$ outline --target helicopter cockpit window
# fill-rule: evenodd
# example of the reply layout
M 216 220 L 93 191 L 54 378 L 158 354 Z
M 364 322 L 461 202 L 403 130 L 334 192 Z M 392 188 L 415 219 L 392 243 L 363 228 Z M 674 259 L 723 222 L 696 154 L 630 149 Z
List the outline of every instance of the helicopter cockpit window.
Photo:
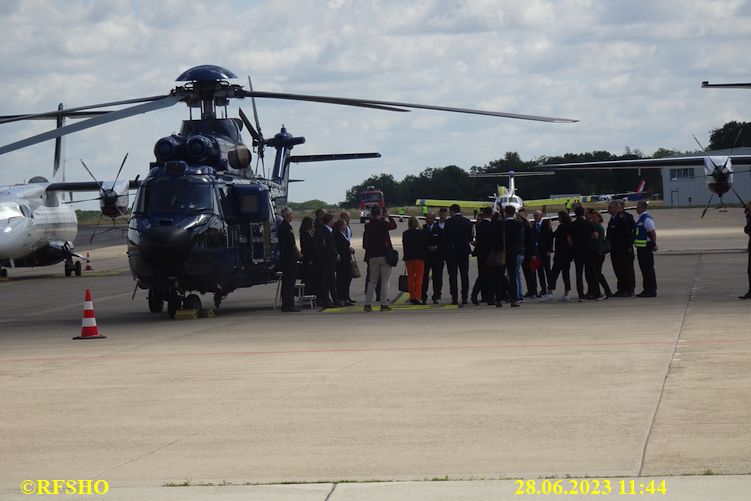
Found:
M 19 204 L 13 203 L 0 203 L 0 220 L 7 220 L 18 217 L 23 217 L 24 215 L 21 210 Z
M 214 211 L 214 200 L 212 187 L 209 183 L 192 181 L 188 179 L 178 180 L 171 178 L 162 180 L 158 179 L 146 186 L 143 204 L 145 212 L 160 214 L 181 213 L 192 213 Z

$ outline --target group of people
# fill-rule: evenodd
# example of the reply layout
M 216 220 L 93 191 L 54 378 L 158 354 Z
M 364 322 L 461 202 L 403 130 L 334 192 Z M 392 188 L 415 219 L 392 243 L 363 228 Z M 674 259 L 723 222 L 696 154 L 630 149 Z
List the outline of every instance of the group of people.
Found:
M 293 218 L 293 211 L 287 207 L 281 210 L 282 223 L 278 227 L 279 248 L 280 252 L 279 269 L 282 273 L 281 296 L 281 311 L 286 312 L 301 311 L 294 305 L 295 283 L 298 277 L 304 285 L 306 295 L 315 295 L 320 306 L 324 308 L 351 305 L 355 303 L 350 294 L 355 250 L 351 244 L 352 231 L 349 224 L 350 218 L 348 211 L 341 211 L 339 219 L 322 209 L 316 210 L 315 219 L 306 216 L 302 219 L 299 231 L 300 247 L 297 247 L 291 222 Z
M 570 263 L 574 262 L 576 293 L 579 301 L 603 300 L 609 297 L 657 297 L 657 287 L 654 266 L 654 253 L 657 249 L 657 237 L 653 217 L 648 213 L 646 200 L 637 204 L 638 221 L 626 211 L 622 201 L 612 201 L 607 209 L 611 216 L 606 232 L 602 216 L 598 211 L 574 205 L 575 219 L 571 219 L 567 210 L 558 212 L 558 226 L 554 231 L 550 219 L 544 219 L 541 211 L 535 211 L 531 222 L 524 209 L 518 211 L 512 206 L 506 206 L 501 213 L 493 213 L 490 207 L 479 210 L 475 225 L 461 214 L 461 208 L 456 204 L 450 207 L 450 216 L 444 208 L 437 214 L 430 212 L 425 216 L 425 224 L 421 229 L 416 218 L 410 218 L 408 230 L 403 233 L 403 248 L 410 302 L 414 304 L 426 304 L 432 278 L 432 302 L 437 303 L 442 299 L 444 266 L 448 273 L 451 304 L 484 303 L 501 307 L 505 302 L 516 308 L 527 298 L 538 297 L 545 301 L 553 300 L 559 276 L 563 280 L 564 290 L 560 300 L 571 301 Z M 609 252 L 617 280 L 617 289 L 612 291 L 601 269 Z M 470 256 L 476 257 L 478 276 L 471 288 L 469 281 Z M 643 290 L 637 295 L 634 267 L 637 259 L 643 278 Z
M 657 237 L 653 218 L 647 210 L 647 201 L 637 203 L 638 221 L 626 211 L 622 201 L 611 201 L 608 207 L 610 218 L 606 231 L 600 212 L 577 205 L 573 206 L 575 218 L 571 219 L 568 211 L 559 211 L 557 229 L 538 209 L 530 222 L 524 209 L 518 211 L 512 206 L 506 206 L 501 213 L 493 213 L 489 206 L 477 212 L 476 224 L 462 215 L 460 205 L 440 209 L 438 214 L 427 212 L 422 227 L 416 217 L 408 218 L 408 229 L 402 233 L 402 245 L 409 300 L 412 304 L 427 304 L 431 282 L 433 304 L 442 300 L 444 267 L 448 273 L 451 304 L 484 303 L 501 307 L 505 302 L 516 308 L 527 298 L 538 297 L 545 301 L 553 300 L 559 276 L 563 282 L 562 301 L 572 301 L 570 270 L 574 262 L 576 293 L 579 301 L 606 299 L 610 297 L 657 297 L 657 287 L 654 266 L 654 253 L 657 249 Z M 294 304 L 294 284 L 298 276 L 305 285 L 305 294 L 316 294 L 320 306 L 324 308 L 355 304 L 350 295 L 355 250 L 351 243 L 352 233 L 348 211 L 342 211 L 337 219 L 322 209 L 317 210 L 315 219 L 304 217 L 299 230 L 300 246 L 298 250 L 291 224 L 293 213 L 286 207 L 281 214 L 283 220 L 279 230 L 282 311 L 298 311 Z M 382 311 L 390 310 L 388 293 L 391 271 L 398 263 L 398 256 L 391 243 L 390 232 L 398 227 L 394 218 L 379 207 L 374 207 L 363 234 L 364 259 L 367 263 L 365 311 L 372 311 L 374 296 Z M 611 289 L 602 271 L 608 252 L 617 279 L 616 290 Z M 476 257 L 478 276 L 471 288 L 469 281 L 470 256 Z M 636 295 L 635 259 L 639 265 L 643 279 L 643 290 Z

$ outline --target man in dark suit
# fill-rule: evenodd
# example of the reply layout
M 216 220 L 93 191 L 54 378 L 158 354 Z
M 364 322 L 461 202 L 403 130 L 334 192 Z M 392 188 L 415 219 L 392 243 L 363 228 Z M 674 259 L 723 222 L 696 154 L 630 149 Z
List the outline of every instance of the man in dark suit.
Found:
M 336 281 L 335 276 L 336 268 L 336 264 L 340 259 L 336 246 L 335 239 L 333 233 L 333 215 L 328 213 L 322 216 L 321 226 L 316 232 L 314 238 L 314 245 L 319 265 L 320 278 L 318 292 L 318 301 L 322 308 L 338 307 L 341 306 L 336 289 Z
M 462 305 L 467 304 L 469 292 L 469 278 L 468 273 L 469 267 L 470 243 L 473 239 L 472 231 L 473 227 L 472 222 L 461 214 L 461 207 L 457 204 L 453 204 L 450 208 L 452 215 L 444 224 L 444 240 L 446 248 L 446 261 L 449 277 L 449 281 L 452 304 L 458 304 L 458 292 L 457 273 L 461 278 L 461 287 Z
M 298 312 L 301 310 L 294 307 L 294 287 L 297 276 L 298 262 L 302 255 L 296 244 L 294 233 L 291 223 L 293 216 L 293 211 L 287 207 L 281 210 L 282 222 L 278 229 L 278 233 L 280 256 L 279 269 L 282 273 L 281 296 L 281 312 Z
M 632 215 L 625 211 L 623 201 L 611 201 L 608 206 L 608 211 L 611 217 L 608 223 L 606 235 L 611 247 L 610 255 L 614 273 L 617 279 L 617 290 L 613 296 L 617 297 L 629 297 L 634 296 L 635 289 L 634 250 L 633 246 L 636 224 Z
M 441 248 L 442 230 L 436 219 L 435 213 L 429 212 L 425 218 L 426 222 L 423 229 L 428 247 L 427 259 L 425 261 L 425 271 L 423 276 L 422 293 L 422 302 L 427 303 L 427 294 L 430 278 L 432 275 L 433 290 L 432 299 L 433 303 L 438 303 L 442 295 L 443 276 L 444 264 L 443 249 Z

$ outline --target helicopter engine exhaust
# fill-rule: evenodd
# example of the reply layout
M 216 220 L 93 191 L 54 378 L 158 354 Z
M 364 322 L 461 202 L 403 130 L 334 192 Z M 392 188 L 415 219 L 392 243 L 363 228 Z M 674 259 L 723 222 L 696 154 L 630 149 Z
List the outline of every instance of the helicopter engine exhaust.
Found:
M 184 146 L 180 138 L 174 135 L 170 136 L 164 137 L 157 141 L 154 148 L 155 157 L 161 162 L 165 162 L 174 159 L 179 156 L 184 148 Z

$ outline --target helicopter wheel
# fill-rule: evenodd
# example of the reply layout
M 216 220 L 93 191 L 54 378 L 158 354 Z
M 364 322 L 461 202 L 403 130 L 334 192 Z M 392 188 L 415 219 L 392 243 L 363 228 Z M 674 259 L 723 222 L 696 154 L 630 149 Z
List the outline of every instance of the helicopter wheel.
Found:
M 80 261 L 76 261 L 74 267 L 74 271 L 76 276 L 81 276 L 82 272 L 82 266 Z
M 195 294 L 189 294 L 185 299 L 183 303 L 183 309 L 190 310 L 201 310 L 201 301 L 199 296 Z
M 171 319 L 174 319 L 177 311 L 181 308 L 181 297 L 176 293 L 175 293 L 169 297 L 167 307 L 168 314 Z
M 162 313 L 164 306 L 164 298 L 160 295 L 156 289 L 153 287 L 149 289 L 148 298 L 149 311 L 153 313 Z

